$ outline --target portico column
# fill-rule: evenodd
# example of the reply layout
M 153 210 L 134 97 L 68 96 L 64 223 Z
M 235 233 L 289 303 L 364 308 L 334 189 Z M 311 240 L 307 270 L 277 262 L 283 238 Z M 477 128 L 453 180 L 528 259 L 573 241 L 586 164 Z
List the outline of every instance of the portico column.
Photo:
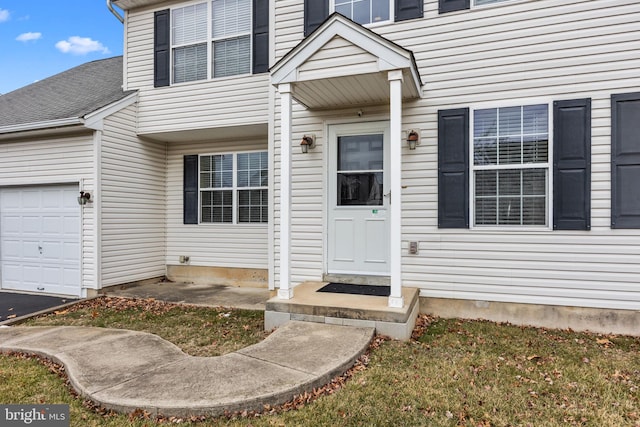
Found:
M 293 289 L 291 285 L 290 260 L 291 222 L 291 134 L 292 108 L 291 85 L 288 83 L 278 85 L 278 91 L 281 97 L 281 111 L 280 115 L 281 121 L 280 165 L 280 267 L 278 297 L 280 299 L 291 299 L 293 296 Z
M 402 213 L 401 198 L 402 186 L 401 182 L 402 168 L 402 84 L 403 78 L 401 69 L 388 72 L 388 77 L 390 88 L 390 188 L 391 195 L 390 212 L 390 293 L 388 301 L 388 307 L 402 308 L 404 304 L 402 293 L 402 261 L 401 246 L 402 238 L 401 219 Z

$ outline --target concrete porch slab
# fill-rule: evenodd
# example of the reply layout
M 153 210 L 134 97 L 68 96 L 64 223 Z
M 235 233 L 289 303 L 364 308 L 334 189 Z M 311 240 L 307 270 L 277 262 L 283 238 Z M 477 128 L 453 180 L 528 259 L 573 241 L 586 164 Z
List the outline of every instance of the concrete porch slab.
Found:
M 294 287 L 294 298 L 287 300 L 274 297 L 267 301 L 265 311 L 265 329 L 269 330 L 279 326 L 291 320 L 352 326 L 376 328 L 377 332 L 391 337 L 395 339 L 406 340 L 410 338 L 419 309 L 419 289 L 403 287 L 402 294 L 406 305 L 401 308 L 388 307 L 388 297 L 316 292 L 328 282 L 314 282 L 308 281 Z

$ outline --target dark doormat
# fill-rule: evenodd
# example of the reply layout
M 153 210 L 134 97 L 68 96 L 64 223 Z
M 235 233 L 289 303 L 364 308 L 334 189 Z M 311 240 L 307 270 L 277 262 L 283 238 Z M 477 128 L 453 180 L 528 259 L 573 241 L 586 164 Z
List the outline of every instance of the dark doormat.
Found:
M 355 284 L 332 283 L 332 282 L 319 289 L 317 292 L 337 293 L 361 295 L 378 296 L 390 296 L 390 286 L 365 285 Z

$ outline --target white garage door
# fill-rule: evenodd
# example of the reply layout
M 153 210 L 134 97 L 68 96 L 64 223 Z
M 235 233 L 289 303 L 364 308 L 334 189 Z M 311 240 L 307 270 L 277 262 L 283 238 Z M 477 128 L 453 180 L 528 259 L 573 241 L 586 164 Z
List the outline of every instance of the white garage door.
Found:
M 3 289 L 79 296 L 81 292 L 80 271 L 80 207 L 77 202 L 78 190 L 77 185 L 9 188 L 0 190 L 0 264 Z

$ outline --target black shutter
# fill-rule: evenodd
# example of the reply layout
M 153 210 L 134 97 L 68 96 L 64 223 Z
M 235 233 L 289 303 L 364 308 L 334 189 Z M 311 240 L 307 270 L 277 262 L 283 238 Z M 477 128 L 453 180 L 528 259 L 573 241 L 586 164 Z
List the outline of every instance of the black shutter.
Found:
M 469 155 L 468 151 L 469 137 L 469 108 L 442 110 L 438 111 L 438 228 L 469 228 Z
M 395 22 L 400 21 L 414 19 L 423 17 L 423 0 L 395 0 Z
M 253 0 L 253 74 L 268 72 L 269 64 L 269 0 Z
M 329 14 L 329 0 L 304 0 L 304 36 L 306 37 L 322 24 Z
M 186 155 L 184 158 L 183 195 L 183 224 L 198 224 L 198 155 Z
M 554 155 L 553 228 L 559 230 L 590 230 L 591 156 L 591 99 L 586 99 L 554 101 L 553 121 L 554 125 Z
M 470 9 L 470 0 L 439 0 L 439 14 L 455 11 Z
M 154 22 L 154 87 L 168 86 L 170 82 L 170 19 L 169 10 L 155 11 Z
M 640 228 L 640 92 L 634 93 L 611 95 L 611 132 L 612 136 L 611 153 L 611 228 Z

